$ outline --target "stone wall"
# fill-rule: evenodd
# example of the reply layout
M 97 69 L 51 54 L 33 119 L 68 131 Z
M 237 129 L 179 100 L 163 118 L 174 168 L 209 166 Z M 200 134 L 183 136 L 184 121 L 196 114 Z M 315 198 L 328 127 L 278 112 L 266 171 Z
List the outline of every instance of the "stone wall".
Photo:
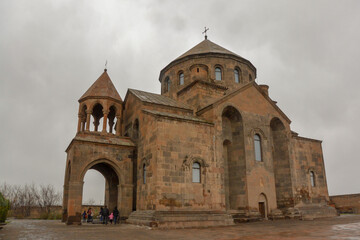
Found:
M 321 143 L 321 141 L 300 137 L 295 135 L 291 139 L 291 157 L 293 164 L 292 171 L 295 203 L 305 202 L 306 203 L 313 203 L 328 202 L 329 200 L 323 157 Z M 311 186 L 310 177 L 310 171 L 314 172 L 315 176 L 315 186 Z
M 330 200 L 332 204 L 334 204 L 336 209 L 341 213 L 354 213 L 359 214 L 360 212 L 360 194 L 348 194 L 344 195 L 340 195 L 330 196 Z
M 223 170 L 219 164 L 215 162 L 214 155 L 213 128 L 213 124 L 202 123 L 177 119 L 172 119 L 164 117 L 156 117 L 157 127 L 157 173 L 158 175 L 156 184 L 157 188 L 157 195 L 156 210 L 220 210 L 224 208 L 224 203 L 221 194 L 223 190 L 221 175 Z M 196 183 L 192 182 L 192 166 L 194 162 L 198 162 L 201 166 L 201 179 L 200 183 Z

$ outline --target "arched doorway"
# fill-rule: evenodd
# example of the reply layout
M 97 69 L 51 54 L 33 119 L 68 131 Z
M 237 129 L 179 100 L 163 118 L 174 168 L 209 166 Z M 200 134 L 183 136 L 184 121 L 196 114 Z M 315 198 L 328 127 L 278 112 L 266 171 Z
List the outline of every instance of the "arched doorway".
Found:
M 104 162 L 100 162 L 95 164 L 88 168 L 83 176 L 83 180 L 85 177 L 85 175 L 89 170 L 95 170 L 102 174 L 104 176 L 105 180 L 105 195 L 104 204 L 102 204 L 108 207 L 110 211 L 116 206 L 118 206 L 119 201 L 118 196 L 119 179 L 118 175 L 114 169 L 109 163 Z M 101 194 L 103 193 L 98 193 Z
M 82 205 L 104 205 L 105 203 L 105 185 L 106 183 L 105 178 L 101 173 L 94 169 L 89 169 L 86 173 L 84 179 L 83 192 Z
M 261 193 L 259 197 L 258 204 L 259 208 L 259 212 L 261 216 L 263 219 L 267 219 L 268 215 L 268 206 L 267 199 L 265 194 Z
M 225 176 L 224 175 L 225 189 L 225 201 L 227 210 L 237 210 L 246 207 L 247 203 L 246 192 L 246 165 L 245 158 L 244 135 L 243 123 L 242 118 L 238 110 L 231 106 L 227 106 L 223 111 L 222 116 L 222 125 L 223 147 L 223 153 Z

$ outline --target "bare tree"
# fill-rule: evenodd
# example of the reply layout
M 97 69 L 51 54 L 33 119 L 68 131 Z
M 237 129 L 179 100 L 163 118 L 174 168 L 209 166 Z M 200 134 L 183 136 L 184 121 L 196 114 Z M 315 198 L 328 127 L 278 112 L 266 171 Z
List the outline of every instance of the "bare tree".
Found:
M 55 205 L 59 204 L 61 198 L 61 194 L 55 190 L 54 186 L 49 184 L 47 185 L 41 185 L 40 187 L 38 203 L 39 207 L 43 208 L 47 213 L 50 213 L 51 207 L 55 206 Z
M 95 205 L 95 200 L 92 198 L 88 199 L 88 201 L 86 203 L 86 205 Z
M 57 192 L 52 185 L 41 185 L 39 189 L 35 184 L 27 184 L 23 186 L 17 185 L 10 185 L 4 182 L 0 187 L 0 191 L 6 199 L 8 199 L 10 203 L 10 207 L 14 214 L 18 216 L 28 217 L 31 213 L 31 209 L 35 207 L 40 207 L 42 211 L 43 211 L 49 214 L 52 206 L 59 204 L 61 199 L 61 193 Z

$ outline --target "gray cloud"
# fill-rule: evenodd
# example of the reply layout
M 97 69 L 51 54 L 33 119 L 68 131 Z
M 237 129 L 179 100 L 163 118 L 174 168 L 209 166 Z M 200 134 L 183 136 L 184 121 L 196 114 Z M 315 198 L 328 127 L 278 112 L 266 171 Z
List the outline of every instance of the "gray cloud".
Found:
M 322 139 L 329 190 L 330 194 L 353 193 L 360 192 L 357 176 L 360 163 L 356 153 L 360 99 L 358 94 L 360 70 L 358 66 L 360 56 L 359 1 L 225 1 L 114 1 L 24 1 L 0 1 L 0 115 L 2 123 L 0 127 L 0 180 L 14 185 L 29 182 L 54 184 L 58 189 L 62 188 L 66 155 L 64 151 L 76 132 L 78 99 L 103 71 L 105 60 L 108 60 L 108 72 L 123 99 L 128 87 L 158 93 L 160 89 L 158 78 L 160 70 L 171 61 L 201 41 L 204 26 L 210 27 L 209 39 L 250 60 L 259 69 L 257 82 L 270 85 L 270 96 L 277 101 L 279 106 L 292 120 L 292 129 L 304 136 Z M 93 186 L 93 194 L 97 194 L 99 186 L 103 188 L 103 182 L 96 184 L 99 177 L 90 173 L 88 182 Z

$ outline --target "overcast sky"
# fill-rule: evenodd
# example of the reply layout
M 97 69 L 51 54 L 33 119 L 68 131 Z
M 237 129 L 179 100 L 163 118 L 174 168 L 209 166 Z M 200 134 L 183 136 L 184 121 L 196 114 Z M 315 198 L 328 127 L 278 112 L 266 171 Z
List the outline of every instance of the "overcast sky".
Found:
M 77 124 L 78 99 L 103 72 L 105 61 L 108 60 L 108 73 L 123 99 L 128 88 L 133 88 L 160 94 L 159 71 L 177 57 L 203 40 L 202 32 L 205 26 L 210 28 L 208 35 L 210 40 L 240 55 L 253 63 L 258 71 L 257 83 L 270 85 L 269 95 L 292 121 L 291 128 L 302 136 L 323 140 L 323 150 L 329 191 L 330 195 L 360 192 L 359 170 L 360 166 L 359 150 L 360 84 L 360 1 L 341 0 L 307 1 L 267 1 L 210 1 L 183 0 L 179 1 L 148 1 L 42 0 L 1 0 L 0 8 L 0 183 L 19 184 L 31 183 L 40 184 L 50 183 L 62 191 L 66 156 L 65 150 L 76 132 Z M 85 179 L 86 198 L 102 199 L 104 180 L 98 173 L 89 171 Z

